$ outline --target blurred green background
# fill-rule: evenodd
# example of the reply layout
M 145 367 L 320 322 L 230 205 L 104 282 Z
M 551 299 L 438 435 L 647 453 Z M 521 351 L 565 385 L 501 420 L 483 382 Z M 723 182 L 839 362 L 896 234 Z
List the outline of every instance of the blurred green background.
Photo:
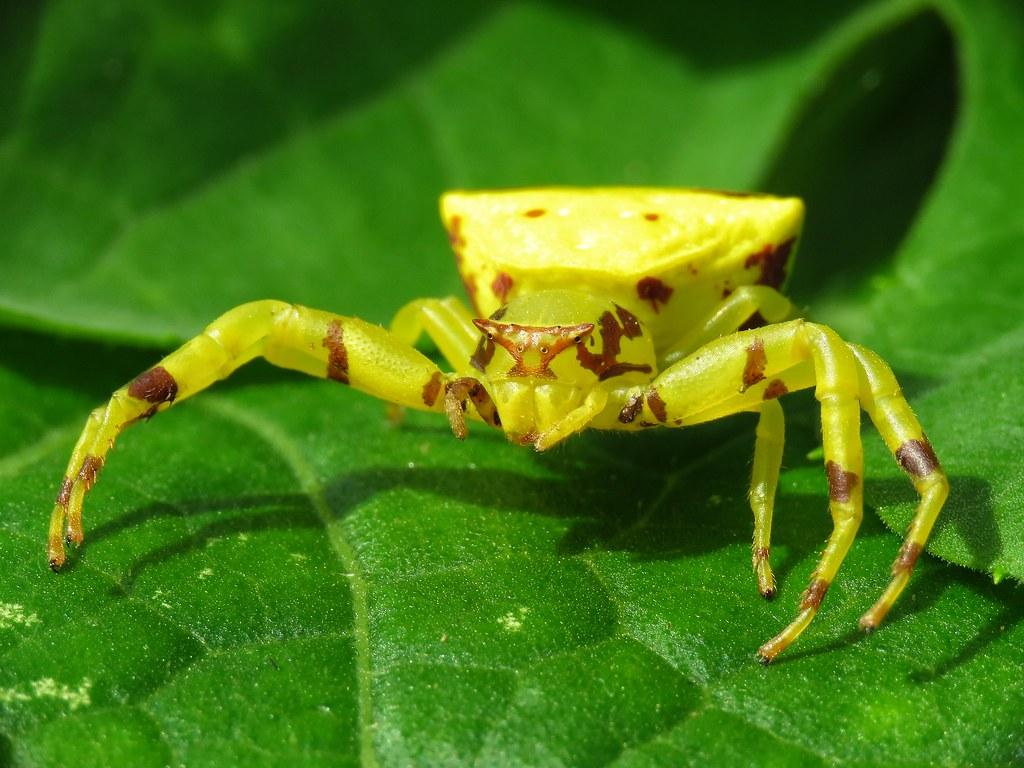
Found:
M 336 2 L 0 2 L 0 629 L 0 765 L 95 765 L 1008 765 L 1024 761 L 1024 600 L 1016 583 L 1024 574 L 1022 312 L 1024 232 L 1024 13 L 1014 0 L 745 4 L 489 3 L 371 6 Z M 346 388 L 253 365 L 223 385 L 123 436 L 86 508 L 86 546 L 59 577 L 45 570 L 45 525 L 67 456 L 90 408 L 230 306 L 255 298 L 280 298 L 384 322 L 409 298 L 462 292 L 435 208 L 443 189 L 537 185 L 648 184 L 757 190 L 804 196 L 809 216 L 790 293 L 808 313 L 890 360 L 953 481 L 953 494 L 909 589 L 880 633 L 861 638 L 855 623 L 884 585 L 915 495 L 868 427 L 867 512 L 859 539 L 813 626 L 773 667 L 756 665 L 753 651 L 790 619 L 829 529 L 814 398 L 787 397 L 787 445 L 772 547 L 781 593 L 771 604 L 759 599 L 749 565 L 750 516 L 745 497 L 754 424 L 744 417 L 684 433 L 582 436 L 540 457 L 476 428 L 464 444 L 453 440 L 443 419 L 417 413 L 393 428 L 382 405 Z

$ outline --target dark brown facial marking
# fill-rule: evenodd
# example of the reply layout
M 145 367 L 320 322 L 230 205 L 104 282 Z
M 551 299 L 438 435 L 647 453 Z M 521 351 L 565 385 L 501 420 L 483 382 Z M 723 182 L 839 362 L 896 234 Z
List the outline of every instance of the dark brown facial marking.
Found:
M 624 308 L 616 304 L 616 313 L 622 326 L 623 334 L 629 339 L 637 338 L 642 336 L 642 328 L 638 320 L 635 315 Z
M 768 400 L 775 399 L 787 394 L 788 390 L 784 382 L 780 379 L 773 379 L 766 387 L 763 394 L 763 400 Z
M 633 395 L 627 401 L 620 411 L 618 419 L 621 423 L 628 424 L 633 422 L 638 414 L 642 411 L 643 403 L 643 399 L 641 395 Z
M 474 319 L 473 323 L 485 334 L 484 339 L 502 346 L 513 358 L 515 364 L 508 372 L 509 376 L 520 377 L 533 376 L 550 379 L 558 378 L 548 367 L 557 355 L 574 345 L 579 349 L 583 348 L 582 342 L 593 332 L 594 324 L 588 323 L 571 326 L 529 326 L 510 323 L 502 323 L 491 320 Z
M 139 375 L 128 385 L 128 394 L 133 397 L 154 404 L 158 404 L 166 402 L 173 402 L 178 392 L 178 386 L 173 376 L 162 366 L 157 366 Z
M 897 558 L 893 564 L 892 571 L 894 575 L 901 573 L 909 573 L 914 567 L 918 558 L 922 551 L 922 546 L 914 541 L 907 541 L 902 545 Z
M 901 467 L 912 476 L 921 478 L 926 477 L 939 468 L 939 463 L 932 447 L 924 436 L 921 440 L 909 440 L 903 443 L 897 450 L 895 455 Z
M 437 400 L 441 388 L 442 376 L 439 371 L 435 371 L 429 380 L 424 386 L 422 393 L 422 398 L 425 405 L 429 407 L 433 406 Z
M 328 378 L 349 385 L 348 356 L 343 340 L 343 330 L 340 320 L 334 320 L 330 324 L 326 335 L 322 341 L 322 345 L 328 350 L 329 354 L 326 374 Z
M 602 348 L 600 354 L 595 354 L 582 345 L 577 346 L 577 359 L 582 367 L 595 373 L 601 381 L 632 371 L 651 373 L 651 367 L 646 364 L 635 364 L 618 361 L 618 356 L 621 351 L 621 340 L 623 336 L 630 339 L 642 336 L 642 330 L 639 322 L 633 314 L 615 304 L 619 320 L 609 311 L 603 312 L 599 319 Z
M 64 477 L 62 484 L 55 503 L 67 509 L 70 499 L 71 492 L 74 482 L 70 477 Z
M 648 221 L 653 222 L 658 221 L 660 217 L 660 214 L 652 212 L 644 213 L 644 219 Z
M 755 338 L 747 349 L 747 356 L 742 378 L 742 386 L 740 390 L 742 392 L 746 391 L 749 387 L 765 379 L 764 373 L 767 362 L 763 339 L 759 338 Z
M 491 289 L 494 295 L 504 304 L 506 303 L 508 294 L 513 285 L 513 280 L 511 276 L 504 272 L 498 272 L 491 284 Z
M 537 218 L 542 216 L 546 214 L 546 209 L 540 208 L 535 208 L 526 211 L 523 215 L 529 218 Z
M 801 609 L 812 608 L 816 611 L 820 606 L 831 583 L 824 579 L 815 578 L 804 593 L 801 604 Z
M 659 304 L 666 304 L 673 293 L 673 288 L 667 285 L 659 279 L 654 277 L 644 277 L 637 282 L 636 287 L 638 297 L 642 300 L 649 301 L 655 313 L 659 312 Z
M 470 364 L 480 372 L 484 372 L 487 366 L 493 358 L 496 348 L 494 341 L 483 335 L 480 339 L 474 352 L 470 359 Z
M 772 244 L 765 245 L 762 250 L 747 257 L 743 265 L 747 268 L 759 266 L 761 271 L 755 284 L 768 286 L 777 289 L 781 288 L 786 276 L 786 269 L 795 241 L 794 237 L 776 246 Z
M 859 481 L 859 476 L 855 473 L 844 470 L 838 463 L 828 460 L 826 464 L 826 471 L 829 487 L 829 498 L 833 501 L 845 503 L 849 501 L 851 493 Z
M 89 491 L 95 483 L 98 475 L 103 466 L 104 460 L 98 456 L 88 455 L 84 460 L 77 479 L 83 484 L 85 491 Z
M 648 391 L 646 398 L 647 405 L 659 422 L 664 423 L 667 418 L 666 405 L 655 388 Z

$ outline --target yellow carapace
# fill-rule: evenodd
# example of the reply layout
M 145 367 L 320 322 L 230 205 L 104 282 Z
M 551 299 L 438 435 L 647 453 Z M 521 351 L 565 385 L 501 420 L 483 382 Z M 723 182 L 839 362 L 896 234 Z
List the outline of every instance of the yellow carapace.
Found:
M 769 564 L 771 520 L 783 449 L 784 423 L 779 397 L 812 386 L 821 408 L 824 462 L 834 527 L 793 621 L 758 650 L 761 661 L 769 662 L 804 630 L 818 610 L 855 536 L 862 517 L 863 492 L 860 411 L 866 412 L 921 496 L 886 590 L 859 622 L 868 631 L 879 624 L 905 586 L 948 493 L 947 478 L 888 366 L 872 351 L 844 341 L 828 327 L 792 317 L 792 305 L 779 291 L 792 262 L 802 225 L 803 205 L 799 199 L 693 190 L 629 188 L 549 189 L 447 193 L 441 200 L 442 216 L 472 308 L 453 297 L 416 299 L 398 311 L 389 330 L 361 320 L 273 300 L 257 301 L 230 310 L 190 341 L 119 390 L 89 416 L 57 496 L 49 531 L 48 562 L 55 571 L 65 562 L 64 541 L 77 545 L 83 541 L 82 505 L 119 433 L 127 427 L 203 390 L 254 358 L 346 384 L 400 406 L 445 413 L 457 438 L 467 437 L 467 417 L 504 431 L 510 441 L 543 451 L 584 428 L 627 430 L 688 426 L 742 412 L 758 413 L 749 499 L 754 519 L 752 561 L 760 594 L 772 598 L 776 584 Z M 453 370 L 443 370 L 412 346 L 425 332 Z

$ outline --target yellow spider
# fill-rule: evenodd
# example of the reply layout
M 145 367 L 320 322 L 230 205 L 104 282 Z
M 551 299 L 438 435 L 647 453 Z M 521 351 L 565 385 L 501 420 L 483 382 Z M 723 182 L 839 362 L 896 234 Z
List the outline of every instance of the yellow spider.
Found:
M 741 412 L 758 412 L 749 500 L 754 516 L 753 565 L 760 594 L 772 598 L 776 584 L 769 564 L 771 519 L 783 448 L 784 424 L 779 396 L 813 386 L 820 402 L 825 466 L 834 528 L 793 621 L 757 652 L 766 664 L 787 647 L 811 622 L 853 541 L 862 517 L 860 409 L 867 413 L 921 497 L 885 592 L 859 622 L 866 631 L 878 626 L 906 584 L 948 493 L 947 478 L 888 366 L 872 351 L 844 341 L 830 328 L 790 317 L 792 305 L 779 291 L 792 261 L 804 216 L 799 199 L 693 190 L 628 188 L 548 189 L 445 194 L 440 209 L 474 313 L 456 298 L 414 300 L 397 313 L 389 331 L 364 321 L 269 299 L 232 308 L 200 334 L 113 394 L 108 403 L 92 412 L 74 450 L 52 514 L 48 547 L 49 566 L 57 571 L 66 560 L 62 541 L 77 545 L 83 541 L 82 504 L 121 430 L 201 391 L 254 358 L 346 384 L 400 406 L 445 413 L 457 438 L 465 438 L 467 416 L 503 430 L 511 441 L 543 451 L 584 428 L 635 430 L 658 426 L 683 427 Z M 412 346 L 425 332 L 454 370 L 446 373 Z

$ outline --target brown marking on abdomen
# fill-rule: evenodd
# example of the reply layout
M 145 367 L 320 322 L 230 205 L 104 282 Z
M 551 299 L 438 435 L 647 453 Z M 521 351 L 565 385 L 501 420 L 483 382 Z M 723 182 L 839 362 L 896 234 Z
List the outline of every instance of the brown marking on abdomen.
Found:
M 173 376 L 162 366 L 156 366 L 135 378 L 128 386 L 128 394 L 133 397 L 154 404 L 158 404 L 166 402 L 173 402 L 178 392 L 178 385 Z
M 349 375 L 347 350 L 344 344 L 342 324 L 339 320 L 333 320 L 329 326 L 327 333 L 322 342 L 322 346 L 328 349 L 329 355 L 327 369 L 327 378 L 349 385 Z
M 498 272 L 491 284 L 491 289 L 495 296 L 504 305 L 507 300 L 507 296 L 513 285 L 513 280 L 511 276 L 504 272 Z
M 787 263 L 796 238 L 792 238 L 776 246 L 772 244 L 765 245 L 762 250 L 747 257 L 743 265 L 747 268 L 759 265 L 761 272 L 755 284 L 768 286 L 776 289 L 780 289 L 785 280 Z
M 64 477 L 62 484 L 55 503 L 67 509 L 70 499 L 71 491 L 75 482 L 69 477 Z
M 909 440 L 900 445 L 895 454 L 900 466 L 910 475 L 921 478 L 928 476 L 939 468 L 939 463 L 932 447 L 927 439 L 923 437 L 921 440 Z
M 641 395 L 632 395 L 619 412 L 618 419 L 621 423 L 628 424 L 633 422 L 638 414 L 642 411 L 643 403 L 643 399 Z
M 859 477 L 856 473 L 845 470 L 837 463 L 830 460 L 825 463 L 829 487 L 829 498 L 833 501 L 844 503 L 849 501 L 851 493 L 859 481 Z
M 778 398 L 788 393 L 788 389 L 785 384 L 781 379 L 774 379 L 769 382 L 764 391 L 762 399 L 765 400 L 769 400 Z
M 644 219 L 650 222 L 654 222 L 659 220 L 660 214 L 652 212 L 644 213 Z
M 441 389 L 442 377 L 440 371 L 435 371 L 429 380 L 424 386 L 422 393 L 422 398 L 425 405 L 431 408 L 436 402 Z
M 901 573 L 909 573 L 914 567 L 918 558 L 922 551 L 922 546 L 916 542 L 912 541 L 907 541 L 902 545 L 897 558 L 893 564 L 892 571 L 894 575 Z
M 647 404 L 649 408 L 658 421 L 664 423 L 667 418 L 667 413 L 666 404 L 662 399 L 657 390 L 652 388 L 648 392 L 646 398 Z
M 84 460 L 77 479 L 83 484 L 85 491 L 89 491 L 95 483 L 98 475 L 104 464 L 104 459 L 93 455 L 87 455 Z
M 540 208 L 536 208 L 525 211 L 523 215 L 529 218 L 535 218 L 540 217 L 546 214 L 546 209 Z
M 759 338 L 755 338 L 747 349 L 747 357 L 743 373 L 741 393 L 753 385 L 765 379 L 764 372 L 767 362 L 763 339 Z
M 477 300 L 477 286 L 475 276 L 471 274 L 462 274 L 461 278 L 468 297 L 472 306 L 475 311 L 479 312 L 479 306 Z
M 655 313 L 659 312 L 659 304 L 666 304 L 673 293 L 673 288 L 667 285 L 658 278 L 649 276 L 641 279 L 637 282 L 636 287 L 638 297 L 642 300 L 649 301 Z
M 819 578 L 815 578 L 804 593 L 801 603 L 801 609 L 812 608 L 816 611 L 820 606 L 830 585 L 829 581 Z

